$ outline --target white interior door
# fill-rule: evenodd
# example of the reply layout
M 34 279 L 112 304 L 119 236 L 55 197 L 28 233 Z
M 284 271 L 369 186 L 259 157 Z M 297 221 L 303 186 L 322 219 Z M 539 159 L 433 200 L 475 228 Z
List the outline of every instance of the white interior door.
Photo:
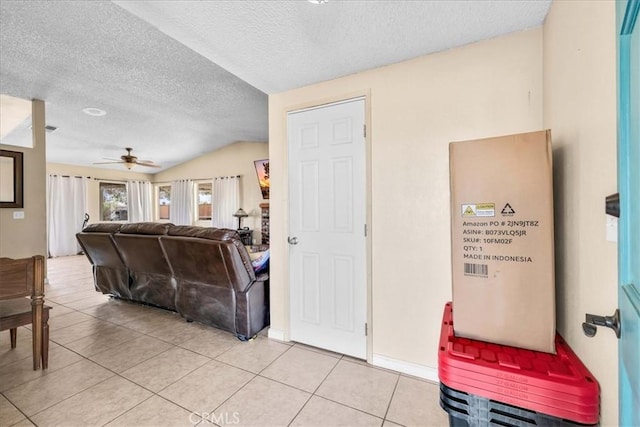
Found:
M 365 99 L 358 99 L 288 114 L 289 162 L 289 219 L 291 340 L 361 358 L 366 358 L 366 321 L 367 315 L 366 248 L 365 224 L 366 220 L 365 119 Z

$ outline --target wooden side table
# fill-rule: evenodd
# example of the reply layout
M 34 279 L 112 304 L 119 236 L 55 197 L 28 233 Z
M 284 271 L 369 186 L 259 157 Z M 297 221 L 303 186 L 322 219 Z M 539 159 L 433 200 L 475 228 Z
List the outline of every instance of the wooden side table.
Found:
M 239 229 L 237 231 L 243 244 L 246 245 L 250 245 L 253 243 L 252 240 L 253 230 L 247 229 Z

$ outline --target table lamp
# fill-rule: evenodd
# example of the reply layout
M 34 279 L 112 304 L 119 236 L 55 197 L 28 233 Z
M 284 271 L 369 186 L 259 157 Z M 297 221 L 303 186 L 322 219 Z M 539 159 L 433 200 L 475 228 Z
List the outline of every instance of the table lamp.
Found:
M 239 208 L 233 215 L 233 216 L 238 218 L 238 230 L 242 229 L 241 228 L 241 224 L 242 218 L 247 217 L 248 217 L 248 214 L 241 208 Z

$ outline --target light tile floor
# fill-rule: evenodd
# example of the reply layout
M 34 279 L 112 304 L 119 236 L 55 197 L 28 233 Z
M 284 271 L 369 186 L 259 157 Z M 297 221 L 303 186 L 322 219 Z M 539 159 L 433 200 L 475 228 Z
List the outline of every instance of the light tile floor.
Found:
M 33 371 L 31 367 L 31 334 L 29 326 L 18 329 L 18 348 L 10 350 L 8 330 L 0 334 L 0 426 L 206 426 L 210 425 L 303 426 L 447 426 L 448 418 L 438 404 L 438 385 L 429 382 L 371 366 L 352 358 L 295 343 L 285 343 L 268 339 L 265 330 L 252 342 L 240 342 L 232 334 L 196 323 L 187 323 L 177 314 L 102 296 L 94 290 L 90 265 L 84 256 L 47 259 L 49 283 L 45 291 L 46 304 L 51 305 L 49 370 Z

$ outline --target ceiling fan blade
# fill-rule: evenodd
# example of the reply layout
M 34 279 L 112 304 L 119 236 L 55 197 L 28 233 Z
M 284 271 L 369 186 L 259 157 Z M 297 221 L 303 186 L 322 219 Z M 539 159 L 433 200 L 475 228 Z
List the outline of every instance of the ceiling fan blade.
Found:
M 136 164 L 142 166 L 158 168 L 162 167 L 161 166 L 154 163 L 143 161 L 137 161 Z
M 120 159 L 115 159 L 107 158 L 103 158 L 103 160 L 106 160 L 119 162 L 122 160 Z
M 96 165 L 101 164 L 117 164 L 124 163 L 121 161 L 111 161 L 107 162 L 97 162 L 91 163 Z

